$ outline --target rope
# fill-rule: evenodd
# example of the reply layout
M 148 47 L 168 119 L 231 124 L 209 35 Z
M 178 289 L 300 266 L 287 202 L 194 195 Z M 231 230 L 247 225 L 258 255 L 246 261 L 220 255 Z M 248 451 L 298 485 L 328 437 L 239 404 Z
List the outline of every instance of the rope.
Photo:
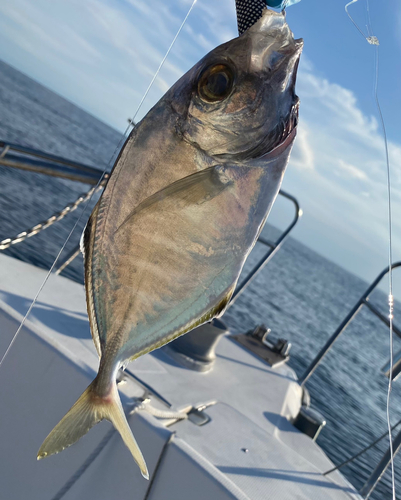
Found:
M 92 194 L 83 206 L 81 212 L 78 217 L 73 227 L 69 233 L 64 243 L 60 249 L 56 257 L 47 273 L 38 290 L 27 311 L 19 325 L 6 350 L 0 361 L 0 368 L 16 340 L 26 321 L 38 299 L 38 298 L 49 278 L 54 269 L 57 262 L 71 237 L 83 216 L 87 208 L 89 202 L 93 194 Z M 102 175 L 94 189 L 98 188 L 101 184 L 107 173 L 103 171 Z
M 105 186 L 108 178 L 108 174 L 103 177 L 102 182 L 97 186 L 92 187 L 88 192 L 82 194 L 73 202 L 67 205 L 60 211 L 55 213 L 50 217 L 44 221 L 39 223 L 33 227 L 20 233 L 13 238 L 7 238 L 0 241 L 0 252 L 16 244 L 22 242 L 46 229 L 62 219 L 66 216 L 74 211 L 83 203 L 89 200 L 94 194 Z
M 135 407 L 130 411 L 130 415 L 139 411 L 144 411 L 157 418 L 162 419 L 166 419 L 183 420 L 188 418 L 187 414 L 183 412 L 176 412 L 168 410 L 161 410 L 154 407 L 150 404 L 150 399 L 146 399 L 142 400 L 140 399 L 135 405 Z

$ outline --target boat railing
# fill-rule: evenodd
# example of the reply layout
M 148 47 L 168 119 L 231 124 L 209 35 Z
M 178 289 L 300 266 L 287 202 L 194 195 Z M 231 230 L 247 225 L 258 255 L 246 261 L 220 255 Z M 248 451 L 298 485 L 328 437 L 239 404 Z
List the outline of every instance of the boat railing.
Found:
M 298 382 L 303 386 L 313 374 L 323 359 L 346 328 L 359 312 L 365 306 L 388 327 L 390 327 L 390 321 L 382 312 L 369 302 L 369 297 L 382 280 L 389 272 L 390 268 L 386 267 L 376 278 L 366 290 L 316 356 Z M 391 452 L 389 447 L 359 492 L 364 498 L 368 498 L 387 469 L 391 460 Z M 401 374 L 401 352 L 394 355 L 392 377 L 393 380 Z M 393 440 L 393 452 L 394 456 L 401 450 L 401 430 Z M 390 366 L 389 363 L 382 369 L 385 375 L 390 376 Z M 399 328 L 393 324 L 393 331 L 397 336 L 401 338 L 401 332 Z M 395 269 L 401 266 L 401 260 L 392 264 L 391 269 Z M 326 473 L 332 472 L 340 467 L 335 467 Z M 342 465 L 346 465 L 352 459 L 345 461 Z M 361 454 L 359 453 L 352 458 L 356 458 Z M 370 447 L 367 447 L 364 451 Z
M 390 326 L 389 318 L 385 316 L 373 305 L 368 301 L 371 294 L 381 281 L 389 272 L 389 266 L 383 270 L 366 290 L 335 331 L 325 344 L 311 363 L 299 381 L 303 386 L 314 372 L 335 342 L 362 308 L 364 306 L 368 307 L 370 311 L 374 313 L 386 326 Z M 401 360 L 400 363 L 395 366 L 393 373 L 393 379 L 401 373 Z M 401 339 L 401 332 L 397 326 L 393 325 L 393 330 Z M 401 266 L 401 261 L 392 264 L 391 268 L 395 269 Z
M 102 170 L 83 164 L 27 147 L 18 145 L 0 140 L 0 165 L 48 175 L 67 179 L 92 185 L 96 185 L 102 174 Z
M 0 140 L 0 165 L 67 179 L 92 185 L 91 189 L 86 195 L 95 190 L 103 188 L 107 182 L 108 174 L 102 181 L 103 171 L 93 167 L 26 147 L 6 142 Z M 389 268 L 385 268 L 378 276 L 365 292 L 341 323 L 317 355 L 298 382 L 303 386 L 307 382 L 340 335 L 359 312 L 363 306 L 367 307 L 385 324 L 389 327 L 389 319 L 373 305 L 369 301 L 369 296 L 388 272 Z M 237 288 L 229 305 L 233 305 L 238 298 L 242 294 L 280 248 L 302 215 L 302 211 L 296 198 L 281 189 L 279 195 L 292 202 L 295 210 L 294 216 L 289 224 L 274 241 L 267 239 L 262 236 L 258 237 L 258 242 L 268 247 L 267 251 L 247 275 Z M 368 498 L 387 468 L 390 462 L 390 449 L 388 449 L 360 491 L 363 498 Z M 68 205 L 65 210 L 54 215 L 44 224 L 39 224 L 32 229 L 19 234 L 15 239 L 9 239 L 11 244 L 18 243 L 40 231 L 39 226 L 45 228 L 55 221 L 59 220 L 73 210 Z M 79 246 L 76 246 L 56 268 L 56 273 L 60 274 L 75 258 L 79 253 Z M 401 353 L 395 356 L 393 379 L 401 373 Z M 393 441 L 394 455 L 401 449 L 401 431 Z M 76 206 L 87 199 L 82 196 L 71 205 Z M 353 459 L 351 459 L 330 470 L 327 474 L 339 468 Z M 394 332 L 401 338 L 401 331 L 393 325 Z M 401 261 L 393 264 L 392 269 L 401 267 Z M 389 370 L 387 366 L 383 371 L 389 377 Z M 2 245 L 7 249 L 7 245 Z
M 0 140 L 0 165 L 67 179 L 97 186 L 103 175 L 103 171 L 99 169 L 40 151 Z M 281 189 L 279 195 L 293 203 L 295 210 L 295 215 L 290 223 L 273 242 L 260 236 L 257 241 L 270 248 L 236 289 L 229 306 L 233 304 L 240 294 L 244 292 L 251 282 L 280 248 L 287 237 L 302 215 L 302 211 L 296 198 Z M 50 226 L 49 222 L 54 223 L 72 211 L 70 205 L 74 207 L 88 199 L 86 195 L 92 196 L 91 190 L 84 195 L 80 196 L 76 202 L 67 206 L 65 210 L 59 211 L 42 224 L 38 224 L 33 228 L 22 232 L 14 238 L 6 238 L 4 245 L 0 245 L 0 250 L 5 249 L 12 245 L 20 242 Z M 55 266 L 55 273 L 60 274 L 79 254 L 80 250 L 78 244 L 70 251 L 66 257 Z M 107 174 L 99 188 L 105 187 L 107 180 Z

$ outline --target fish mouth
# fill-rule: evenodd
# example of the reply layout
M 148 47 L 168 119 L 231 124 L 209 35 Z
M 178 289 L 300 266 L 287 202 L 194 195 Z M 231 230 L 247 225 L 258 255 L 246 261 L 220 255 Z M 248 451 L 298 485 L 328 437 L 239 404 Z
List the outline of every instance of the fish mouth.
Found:
M 303 39 L 299 39 L 294 41 L 296 46 L 295 59 L 292 69 L 290 78 L 288 82 L 288 86 L 293 94 L 293 103 L 290 110 L 285 119 L 281 120 L 277 126 L 262 140 L 258 147 L 259 158 L 263 158 L 270 157 L 278 149 L 282 151 L 288 147 L 295 137 L 299 118 L 300 99 L 295 93 L 296 78 L 301 54 L 303 47 Z M 263 153 L 263 146 L 265 150 Z
M 287 91 L 293 96 L 293 102 L 289 111 L 277 124 L 274 128 L 263 137 L 261 141 L 243 155 L 242 159 L 245 160 L 274 158 L 290 146 L 294 139 L 296 134 L 299 117 L 300 98 L 295 93 L 295 88 L 297 72 L 303 45 L 303 40 L 299 39 L 295 41 L 295 50 L 290 56 L 290 62 L 292 58 L 292 64 L 287 61 L 286 63 L 292 65 L 289 78 L 286 82 Z

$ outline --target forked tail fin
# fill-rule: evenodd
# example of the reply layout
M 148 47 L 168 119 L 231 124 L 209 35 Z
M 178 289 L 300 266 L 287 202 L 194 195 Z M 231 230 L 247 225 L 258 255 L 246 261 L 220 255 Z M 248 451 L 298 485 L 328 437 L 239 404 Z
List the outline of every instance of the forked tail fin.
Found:
M 50 433 L 44 441 L 38 452 L 37 459 L 39 460 L 46 457 L 60 452 L 73 444 L 89 431 L 95 424 L 104 419 L 109 420 L 120 434 L 124 442 L 131 452 L 135 461 L 138 465 L 144 478 L 149 479 L 149 475 L 145 461 L 128 424 L 121 403 L 116 384 L 114 383 L 112 388 L 106 399 L 97 395 L 94 381 L 88 387 L 69 411 Z

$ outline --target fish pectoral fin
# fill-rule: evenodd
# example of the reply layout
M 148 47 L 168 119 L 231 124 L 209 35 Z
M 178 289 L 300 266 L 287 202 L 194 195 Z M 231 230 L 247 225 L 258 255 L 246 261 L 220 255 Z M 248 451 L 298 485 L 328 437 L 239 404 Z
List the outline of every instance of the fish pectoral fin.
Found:
M 171 184 L 147 198 L 136 207 L 116 230 L 115 234 L 123 228 L 137 213 L 152 209 L 159 203 L 167 199 L 175 201 L 183 206 L 200 204 L 212 199 L 219 194 L 233 182 L 223 178 L 220 171 L 223 168 L 219 166 L 213 166 L 185 177 Z
M 103 398 L 96 393 L 96 379 L 89 386 L 69 411 L 50 433 L 46 438 L 38 451 L 37 458 L 39 460 L 51 455 L 56 454 L 75 443 L 91 429 L 95 424 L 104 419 L 109 420 L 120 434 L 124 442 L 129 449 L 140 469 L 143 478 L 150 479 L 145 461 L 128 424 L 121 403 L 116 383 L 113 383 L 107 398 Z

